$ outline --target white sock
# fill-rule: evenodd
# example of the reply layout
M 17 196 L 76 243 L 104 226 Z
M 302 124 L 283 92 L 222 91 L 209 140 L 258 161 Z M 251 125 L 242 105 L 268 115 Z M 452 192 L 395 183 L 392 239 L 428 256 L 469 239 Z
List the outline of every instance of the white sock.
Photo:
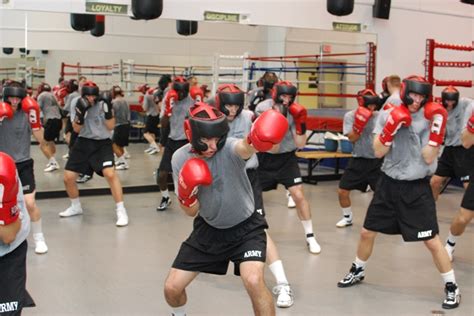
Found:
M 283 265 L 281 260 L 276 260 L 276 261 L 269 265 L 269 267 L 275 278 L 277 284 L 288 284 L 288 279 L 287 281 L 286 275 L 284 270 Z
M 40 218 L 39 220 L 34 222 L 32 220 L 31 223 L 31 230 L 33 235 L 38 234 L 42 234 L 42 222 Z
M 445 273 L 441 273 L 442 278 L 443 278 L 444 283 L 446 283 L 451 282 L 455 284 L 456 283 L 455 279 L 455 275 L 453 270 L 451 268 L 451 270 Z
M 79 197 L 77 198 L 71 199 L 70 198 L 72 207 L 77 208 L 81 208 L 81 204 L 79 198 Z
M 116 209 L 119 210 L 125 210 L 124 203 L 123 201 L 116 203 Z
M 351 219 L 350 218 L 352 217 L 352 213 L 351 206 L 344 208 L 343 206 L 341 209 L 344 217 Z
M 365 270 L 365 269 L 367 262 L 368 261 L 363 261 L 356 256 L 355 261 L 354 259 L 354 263 L 358 269 L 360 266 L 361 268 Z
M 183 306 L 175 307 L 171 308 L 173 309 L 173 315 L 176 316 L 186 316 L 185 309 L 185 305 L 181 305 Z
M 311 234 L 313 234 L 313 227 L 312 220 L 310 219 L 308 220 L 302 220 L 301 222 L 302 224 L 306 235 Z
M 449 236 L 448 234 L 447 242 L 448 242 L 453 245 L 455 245 L 457 237 L 458 236 L 454 236 L 451 232 L 450 230 L 449 232 Z
M 161 193 L 162 197 L 169 198 L 169 190 L 167 189 L 168 190 L 161 191 Z

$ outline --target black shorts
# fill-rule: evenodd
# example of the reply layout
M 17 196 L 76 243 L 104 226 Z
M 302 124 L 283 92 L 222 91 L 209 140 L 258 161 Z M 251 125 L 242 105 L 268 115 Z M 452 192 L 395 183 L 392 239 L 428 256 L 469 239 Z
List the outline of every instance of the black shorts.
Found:
M 228 229 L 218 229 L 213 227 L 206 223 L 202 217 L 198 216 L 194 219 L 193 230 L 187 240 L 182 243 L 178 254 L 171 267 L 182 270 L 200 272 L 222 275 L 226 274 L 228 267 L 229 261 L 234 262 L 234 275 L 240 275 L 239 264 L 246 261 L 256 261 L 265 262 L 266 258 L 266 232 L 267 224 L 264 218 L 261 214 L 255 212 L 249 218 L 238 224 Z
M 62 128 L 62 120 L 60 119 L 48 119 L 45 124 L 44 127 L 44 139 L 47 141 L 54 141 L 54 140 L 59 138 L 60 132 Z
M 177 151 L 180 148 L 188 143 L 188 141 L 186 140 L 179 140 L 177 141 L 169 138 L 166 144 L 162 158 L 160 162 L 158 170 L 161 171 L 172 172 L 172 166 L 171 164 L 172 156 L 176 150 Z
M 16 248 L 16 249 L 0 258 L 0 269 L 1 273 L 0 282 L 0 315 L 20 315 L 22 308 L 36 306 L 26 289 L 26 279 L 27 275 L 26 266 L 27 242 L 26 240 Z
M 125 147 L 129 145 L 130 124 L 126 124 L 122 125 L 119 125 L 114 128 L 113 138 L 112 139 L 114 144 L 121 147 Z
M 474 211 L 474 176 L 472 179 L 471 177 L 467 188 L 468 189 L 466 189 L 461 203 L 461 207 L 468 210 Z
M 91 167 L 98 175 L 103 176 L 102 170 L 106 168 L 114 168 L 114 159 L 112 147 L 112 142 L 110 139 L 100 140 L 94 140 L 81 137 L 78 137 L 74 145 L 71 150 L 65 169 L 71 171 L 81 174 L 89 174 Z
M 264 206 L 263 201 L 262 188 L 258 174 L 258 171 L 255 169 L 247 169 L 246 172 L 252 187 L 256 212 L 258 212 L 262 215 L 265 216 Z
M 387 234 L 402 234 L 404 241 L 415 241 L 428 240 L 434 238 L 439 232 L 437 220 L 435 203 L 428 178 L 410 181 L 396 180 L 382 173 L 378 185 L 377 189 L 367 211 L 366 217 L 363 225 L 366 229 Z
M 438 161 L 437 171 L 436 169 L 435 175 L 443 177 L 458 178 L 464 182 L 469 182 L 469 176 L 468 165 L 466 165 L 466 161 L 465 157 L 467 154 L 467 150 L 462 146 L 446 146 L 444 149 L 442 154 Z
M 354 158 L 351 158 L 343 174 L 339 184 L 339 189 L 350 190 L 359 190 L 365 192 L 368 184 L 370 186 L 374 192 L 377 188 L 377 183 L 382 171 L 380 169 L 383 159 Z
M 278 184 L 282 184 L 287 188 L 297 185 L 302 184 L 302 179 L 297 159 L 294 151 L 290 152 L 278 154 L 262 153 L 257 153 L 259 164 L 258 171 L 261 184 L 263 191 L 269 191 L 277 188 Z
M 29 194 L 34 192 L 36 187 L 35 183 L 34 168 L 34 163 L 33 159 L 29 159 L 29 160 L 17 163 L 16 164 L 20 180 L 22 185 L 24 195 L 25 194 Z
M 72 133 L 73 131 L 73 126 L 71 121 L 69 117 L 67 118 L 69 119 L 67 119 L 65 128 L 64 133 Z
M 150 133 L 156 135 L 154 136 L 159 136 L 160 132 L 159 126 L 160 122 L 160 117 L 158 116 L 154 116 L 148 115 L 146 118 L 146 122 L 145 126 L 144 133 Z

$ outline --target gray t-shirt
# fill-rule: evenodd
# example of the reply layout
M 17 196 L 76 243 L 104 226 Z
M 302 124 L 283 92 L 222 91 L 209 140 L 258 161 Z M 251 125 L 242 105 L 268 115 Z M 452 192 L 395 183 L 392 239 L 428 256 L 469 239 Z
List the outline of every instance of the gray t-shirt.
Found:
M 229 130 L 228 137 L 239 138 L 237 139 L 242 139 L 247 136 L 251 129 L 252 124 L 252 120 L 254 116 L 254 112 L 247 110 L 243 110 L 232 122 L 229 122 Z M 258 159 L 256 154 L 253 154 L 247 161 L 246 165 L 246 169 L 256 169 L 258 166 Z
M 130 110 L 128 102 L 124 99 L 122 98 L 120 99 L 116 99 L 112 101 L 113 109 L 116 122 L 116 126 L 128 124 L 130 123 Z
M 402 103 L 401 96 L 400 98 L 400 93 L 401 92 L 397 91 L 388 97 L 384 104 L 401 105 Z
M 373 142 L 374 136 L 373 131 L 378 114 L 378 112 L 373 112 L 371 117 L 365 127 L 359 139 L 354 143 L 353 148 L 353 156 L 358 157 L 372 159 L 376 158 L 373 147 Z M 344 115 L 343 124 L 343 134 L 348 135 L 352 131 L 353 127 L 354 120 L 356 109 L 348 112 Z
M 232 227 L 242 222 L 251 216 L 255 210 L 255 206 L 252 188 L 244 168 L 246 163 L 235 151 L 235 147 L 238 139 L 232 138 L 227 138 L 225 146 L 212 157 L 208 159 L 202 159 L 207 162 L 213 178 L 212 184 L 208 186 L 200 186 L 197 195 L 200 205 L 199 215 L 210 225 L 219 229 L 224 229 Z M 193 157 L 198 157 L 195 153 L 191 152 L 191 145 L 187 144 L 175 152 L 172 158 L 172 162 L 173 176 L 175 188 L 178 188 L 178 180 L 179 172 L 186 161 Z
M 45 122 L 50 119 L 61 119 L 61 115 L 59 105 L 57 101 L 52 93 L 47 91 L 43 91 L 38 97 L 37 101 L 43 114 L 43 118 L 44 122 Z
M 4 152 L 11 156 L 15 161 L 17 163 L 26 161 L 31 159 L 30 146 L 31 148 L 31 127 L 27 115 L 21 110 L 16 110 L 12 119 L 5 119 L 0 122 L 0 151 Z
M 144 97 L 142 107 L 148 116 L 155 116 L 159 115 L 158 107 L 154 101 L 154 97 L 153 94 L 145 94 Z
M 184 121 L 188 111 L 189 111 L 190 107 L 194 104 L 194 100 L 188 95 L 187 97 L 180 101 L 175 102 L 172 110 L 172 114 L 170 118 L 170 132 L 168 137 L 174 141 L 185 140 L 187 139 L 184 130 Z
M 411 114 L 412 122 L 409 127 L 401 127 L 395 135 L 389 152 L 385 155 L 383 164 L 381 170 L 390 177 L 399 180 L 412 180 L 421 179 L 434 173 L 437 165 L 436 161 L 429 165 L 425 162 L 422 156 L 422 148 L 428 144 L 430 128 L 430 122 L 425 119 L 423 108 Z M 374 130 L 374 134 L 380 134 L 383 129 L 391 110 L 380 112 Z
M 469 104 L 466 108 L 464 112 L 464 116 L 462 124 L 462 130 L 466 129 L 467 124 L 470 118 L 474 113 L 474 103 L 472 99 L 467 99 L 470 100 Z
M 96 104 L 92 106 L 87 110 L 84 122 L 84 125 L 79 133 L 79 137 L 97 140 L 102 140 L 111 138 L 112 134 L 112 131 L 107 129 L 105 122 L 104 112 L 102 108 L 102 101 L 96 102 Z
M 297 147 L 294 140 L 294 136 L 296 133 L 296 127 L 292 115 L 287 112 L 287 118 L 289 126 L 288 130 L 280 144 L 279 148 L 278 153 L 285 153 L 295 151 Z M 256 114 L 260 115 L 264 112 L 272 108 L 274 103 L 273 99 L 266 99 L 258 104 L 255 110 Z
M 63 109 L 68 112 L 71 112 L 71 104 L 72 100 L 80 96 L 79 92 L 78 91 L 74 91 L 66 96 L 65 101 L 65 105 Z
M 472 106 L 472 100 L 467 98 L 460 98 L 458 104 L 455 108 L 448 112 L 448 117 L 446 129 L 445 146 L 462 146 L 461 138 L 461 134 L 463 130 L 466 125 L 463 122 L 466 112 L 469 112 L 469 110 Z
M 15 250 L 19 245 L 25 241 L 30 231 L 30 219 L 29 215 L 27 211 L 25 202 L 21 183 L 20 182 L 19 189 L 17 196 L 17 204 L 20 210 L 21 227 L 16 236 L 15 240 L 9 244 L 5 244 L 0 240 L 0 258 L 11 252 Z

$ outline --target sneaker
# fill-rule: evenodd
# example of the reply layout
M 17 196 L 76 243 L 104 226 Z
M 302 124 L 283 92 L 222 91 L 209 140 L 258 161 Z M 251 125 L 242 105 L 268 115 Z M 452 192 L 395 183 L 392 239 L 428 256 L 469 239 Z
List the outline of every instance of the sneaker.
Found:
M 54 163 L 48 163 L 45 169 L 44 168 L 44 172 L 51 172 L 59 169 L 60 168 L 58 163 L 52 162 Z
M 92 176 L 87 175 L 83 174 L 84 175 L 80 175 L 76 180 L 76 183 L 85 183 L 92 179 Z
M 342 228 L 347 227 L 352 225 L 352 216 L 347 216 L 349 217 L 344 216 L 341 220 L 337 222 L 336 226 L 339 228 Z
M 450 243 L 452 242 L 447 241 L 445 247 L 446 250 L 450 261 L 452 262 L 453 260 L 453 255 L 455 248 L 455 243 Z
M 162 197 L 162 199 L 159 206 L 157 207 L 157 211 L 163 211 L 167 209 L 167 208 L 171 203 L 170 197 Z
M 127 163 L 121 162 L 122 163 L 118 163 L 115 165 L 115 169 L 118 170 L 125 170 L 129 169 L 129 165 Z
M 124 158 L 126 159 L 130 159 L 131 157 L 131 155 L 127 152 L 124 153 Z
M 149 146 L 151 147 L 149 147 L 143 151 L 145 152 L 143 153 L 148 153 L 153 150 L 153 147 Z
M 66 153 L 66 154 L 62 156 L 62 159 L 66 160 L 69 159 L 69 153 Z
M 33 239 L 35 244 L 35 253 L 40 254 L 42 254 L 47 253 L 48 249 L 47 245 L 46 245 L 43 233 L 38 233 L 33 235 Z
M 148 155 L 153 155 L 159 153 L 160 151 L 160 149 L 158 148 L 152 147 L 150 151 L 146 153 L 150 154 Z
M 443 300 L 442 308 L 447 309 L 453 309 L 458 307 L 460 303 L 461 297 L 459 289 L 456 283 L 449 282 L 445 284 L 445 289 L 446 297 L 444 301 Z
M 283 308 L 287 308 L 292 306 L 294 302 L 294 299 L 293 294 L 291 288 L 289 284 L 280 284 L 276 286 L 272 289 L 273 294 L 277 296 L 277 307 Z
M 314 254 L 318 254 L 321 252 L 321 248 L 314 236 L 314 234 L 309 234 L 306 236 L 306 240 L 309 252 Z
M 287 193 L 288 203 L 287 207 L 290 208 L 295 208 L 296 206 L 296 204 L 293 199 L 290 193 L 288 191 Z
M 337 286 L 341 288 L 349 287 L 358 283 L 365 279 L 365 275 L 364 270 L 362 267 L 356 268 L 356 266 L 353 262 L 351 268 L 349 272 L 342 280 L 338 282 Z
M 62 217 L 69 217 L 78 215 L 82 215 L 83 211 L 81 207 L 77 208 L 75 208 L 72 206 L 71 206 L 64 211 L 59 213 L 59 216 Z
M 126 209 L 122 208 L 124 209 L 117 209 L 116 211 L 117 217 L 116 226 L 120 227 L 127 226 L 129 221 Z

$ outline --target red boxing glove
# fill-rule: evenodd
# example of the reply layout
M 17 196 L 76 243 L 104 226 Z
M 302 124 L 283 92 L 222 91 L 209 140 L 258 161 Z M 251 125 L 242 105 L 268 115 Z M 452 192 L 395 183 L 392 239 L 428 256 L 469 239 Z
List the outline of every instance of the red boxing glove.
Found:
M 424 114 L 425 118 L 431 122 L 430 128 L 429 145 L 435 147 L 440 146 L 443 142 L 446 129 L 447 119 L 448 114 L 447 111 L 441 104 L 433 102 L 428 102 L 424 107 Z
M 293 117 L 296 127 L 296 133 L 299 135 L 303 135 L 307 132 L 306 131 L 307 111 L 304 106 L 301 105 L 297 103 L 294 103 L 289 106 L 289 111 L 290 113 Z
M 208 185 L 212 184 L 212 175 L 207 164 L 204 160 L 197 158 L 191 158 L 185 162 L 182 168 L 179 173 L 178 182 L 178 196 L 180 203 L 187 207 L 192 207 L 197 201 L 197 194 L 199 185 Z
M 283 139 L 288 129 L 288 119 L 276 110 L 267 110 L 256 119 L 253 124 L 250 132 L 247 137 L 247 142 L 252 145 L 257 150 L 261 152 L 269 151 L 274 145 L 280 143 Z
M 63 87 L 56 91 L 54 94 L 60 106 L 63 107 L 65 104 L 65 98 L 68 94 L 67 88 L 65 87 Z
M 0 151 L 0 225 L 8 225 L 14 222 L 18 219 L 19 215 L 19 209 L 17 205 L 17 196 L 19 188 L 17 176 L 16 165 L 12 158 L 8 155 Z
M 196 102 L 202 102 L 204 98 L 204 96 L 203 92 L 201 88 L 197 86 L 193 86 L 190 88 L 190 92 L 189 92 L 192 99 Z
M 473 134 L 474 134 L 474 113 L 473 113 L 467 123 L 467 126 L 466 127 L 469 132 Z
M 7 118 L 8 119 L 12 119 L 14 114 L 10 104 L 5 102 L 0 102 L 0 122 L 4 120 L 3 119 Z
M 407 107 L 402 105 L 396 107 L 391 111 L 383 129 L 382 133 L 379 135 L 379 139 L 384 146 L 391 146 L 394 136 L 397 132 L 402 126 L 406 126 L 406 127 L 410 126 L 412 120 L 411 115 Z
M 151 95 L 153 95 L 156 89 L 157 88 L 149 88 L 146 92 L 146 94 Z
M 32 98 L 28 96 L 26 96 L 22 101 L 21 106 L 22 110 L 28 115 L 29 121 L 31 127 L 33 131 L 41 129 L 40 114 L 40 109 L 38 103 Z
M 143 105 L 144 101 L 144 95 L 140 95 L 138 100 L 139 104 Z
M 372 111 L 371 111 L 365 107 L 361 106 L 359 106 L 356 111 L 354 115 L 353 131 L 358 134 L 361 135 L 365 127 L 370 119 L 372 115 Z
M 383 111 L 389 110 L 395 107 L 393 104 L 389 103 L 388 103 L 384 105 L 382 109 L 385 110 Z
M 178 94 L 175 90 L 171 89 L 170 89 L 166 95 L 165 104 L 165 115 L 169 117 L 172 115 L 172 109 L 176 101 L 177 99 L 178 101 Z

